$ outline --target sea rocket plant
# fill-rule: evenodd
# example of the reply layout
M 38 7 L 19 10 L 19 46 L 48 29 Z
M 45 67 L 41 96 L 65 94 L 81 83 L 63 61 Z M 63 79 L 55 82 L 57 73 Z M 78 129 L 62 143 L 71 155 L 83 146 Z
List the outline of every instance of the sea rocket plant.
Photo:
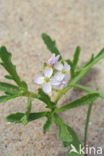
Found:
M 38 84 L 42 84 L 43 85 L 42 88 L 45 93 L 48 94 L 52 91 L 52 85 L 55 86 L 59 86 L 60 90 L 61 89 L 66 86 L 67 86 L 68 83 L 70 78 L 70 65 L 67 64 L 67 62 L 63 62 L 65 63 L 63 64 L 60 62 L 58 60 L 60 56 L 61 55 L 55 56 L 55 54 L 52 54 L 51 58 L 47 61 L 47 65 L 44 70 L 43 73 L 38 76 L 35 76 L 34 81 L 34 82 Z
M 43 127 L 43 132 L 47 132 L 51 126 L 53 122 L 55 122 L 58 128 L 58 139 L 62 141 L 63 145 L 68 148 L 68 150 L 66 154 L 66 156 L 87 156 L 87 155 L 83 153 L 79 154 L 79 144 L 81 148 L 86 147 L 87 135 L 87 134 L 89 119 L 93 102 L 98 98 L 104 98 L 104 92 L 101 92 L 97 90 L 94 90 L 85 86 L 78 84 L 78 82 L 91 68 L 91 67 L 104 57 L 104 47 L 96 56 L 92 55 L 90 59 L 90 60 L 81 67 L 78 66 L 78 63 L 80 51 L 80 47 L 78 46 L 75 51 L 73 58 L 73 60 L 67 59 L 65 62 L 56 46 L 55 41 L 52 40 L 47 34 L 43 33 L 42 38 L 48 49 L 51 51 L 52 55 L 50 59 L 44 64 L 43 68 L 43 72 L 38 75 L 34 77 L 34 82 L 39 85 L 42 85 L 42 88 L 38 88 L 38 92 L 36 93 L 29 91 L 27 83 L 20 78 L 16 70 L 16 68 L 11 59 L 12 57 L 11 53 L 7 51 L 7 49 L 3 46 L 0 47 L 0 65 L 2 65 L 8 73 L 8 75 L 5 75 L 5 78 L 11 80 L 15 82 L 15 85 L 11 83 L 1 82 L 0 83 L 0 90 L 5 94 L 2 96 L 0 96 L 0 102 L 5 102 L 9 100 L 14 98 L 23 96 L 27 97 L 27 101 L 26 110 L 25 112 L 19 112 L 11 114 L 9 114 L 6 118 L 7 122 L 21 123 L 25 125 L 29 123 L 30 121 L 38 119 L 42 117 L 46 117 L 46 121 Z M 58 114 L 58 112 L 59 112 L 74 108 L 86 104 L 88 104 L 88 111 L 86 119 L 85 128 L 84 140 L 84 144 L 81 142 L 78 136 L 74 130 L 74 129 L 67 125 Z M 79 88 L 87 92 L 87 94 L 66 104 L 65 103 L 60 107 L 56 105 L 61 98 L 68 90 L 72 88 L 73 87 Z M 47 111 L 39 112 L 32 112 L 31 107 L 32 109 L 32 98 L 38 99 L 39 100 L 45 103 L 45 107 L 47 108 Z M 49 96 L 52 91 L 57 91 L 57 94 L 53 97 Z M 78 152 L 77 154 L 74 150 L 72 153 L 71 147 L 74 147 Z M 31 153 L 28 154 L 31 155 Z

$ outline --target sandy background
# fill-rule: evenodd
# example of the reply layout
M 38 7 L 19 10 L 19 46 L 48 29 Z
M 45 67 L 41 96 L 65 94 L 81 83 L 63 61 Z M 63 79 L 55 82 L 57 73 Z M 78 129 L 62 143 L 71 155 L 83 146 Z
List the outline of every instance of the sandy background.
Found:
M 34 75 L 38 73 L 42 68 L 42 63 L 47 60 L 50 56 L 50 54 L 43 43 L 40 36 L 41 32 L 45 32 L 51 35 L 51 37 L 57 41 L 57 45 L 60 50 L 62 55 L 65 59 L 69 57 L 72 58 L 74 50 L 77 44 L 81 46 L 80 65 L 87 61 L 92 53 L 96 54 L 100 49 L 104 47 L 104 0 L 45 0 L 24 0 L 20 1 L 12 0 L 0 0 L 0 45 L 5 45 L 12 53 L 13 57 L 13 61 L 17 66 L 17 70 L 22 79 L 23 79 L 29 84 L 29 88 L 33 91 L 36 90 L 36 86 L 34 85 L 33 80 Z M 25 126 L 19 124 L 7 123 L 4 118 L 10 113 L 20 111 L 25 111 L 26 102 L 26 98 L 17 98 L 0 105 L 0 156 L 65 156 L 65 150 L 62 146 L 61 142 L 57 140 L 57 127 L 53 123 L 53 125 L 48 133 L 44 135 L 42 131 L 42 126 L 45 121 L 45 118 L 40 119 L 32 122 Z M 89 129 L 89 133 L 88 144 L 91 146 L 100 146 L 104 149 L 104 100 L 99 99 L 94 102 Z M 66 122 L 72 126 L 78 133 L 83 142 L 84 127 L 85 119 L 85 114 L 87 110 L 86 106 L 67 111 L 60 114 Z M 100 91 L 104 91 L 104 61 L 102 60 L 87 74 L 81 82 L 83 84 L 90 87 L 95 88 L 99 87 Z M 85 93 L 77 89 L 68 92 L 64 97 L 59 103 L 60 106 L 80 96 Z M 32 111 L 40 111 L 44 110 L 44 104 L 34 100 L 33 103 Z M 4 80 L 3 75 L 7 73 L 5 71 L 0 65 L 0 81 Z

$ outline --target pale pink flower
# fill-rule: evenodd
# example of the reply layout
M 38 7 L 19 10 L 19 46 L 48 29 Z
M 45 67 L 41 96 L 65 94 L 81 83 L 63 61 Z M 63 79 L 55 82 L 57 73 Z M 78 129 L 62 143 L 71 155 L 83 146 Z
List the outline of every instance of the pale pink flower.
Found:
M 53 69 L 50 67 L 46 67 L 43 73 L 44 74 L 41 74 L 37 76 L 35 76 L 34 81 L 34 82 L 38 84 L 42 84 L 42 88 L 45 93 L 48 94 L 52 91 L 52 88 L 51 77 L 53 73 Z
M 58 71 L 54 76 L 55 79 L 61 82 L 65 77 L 65 81 L 67 81 L 68 82 L 70 78 L 70 65 L 67 64 L 67 62 L 64 62 L 64 66 L 62 63 L 58 62 L 57 62 L 54 67 L 54 68 L 58 70 Z
M 58 60 L 60 56 L 61 55 L 57 55 L 57 56 L 54 54 L 53 53 L 51 57 L 48 61 L 47 64 L 50 65 L 54 66 L 58 61 Z

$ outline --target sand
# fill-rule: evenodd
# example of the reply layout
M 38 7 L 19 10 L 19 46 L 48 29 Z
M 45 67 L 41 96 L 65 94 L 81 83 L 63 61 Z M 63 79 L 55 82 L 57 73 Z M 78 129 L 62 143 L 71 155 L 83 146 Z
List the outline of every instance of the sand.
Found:
M 48 0 L 24 0 L 20 1 L 12 0 L 0 0 L 0 45 L 4 45 L 12 52 L 13 58 L 13 62 L 17 65 L 17 70 L 21 78 L 27 82 L 30 90 L 35 91 L 37 87 L 33 81 L 34 77 L 42 68 L 42 64 L 50 57 L 50 53 L 46 48 L 40 36 L 42 32 L 48 33 L 52 38 L 56 40 L 57 45 L 60 50 L 63 57 L 65 59 L 69 58 L 72 59 L 75 47 L 80 44 L 81 48 L 81 52 L 79 64 L 80 65 L 87 61 L 92 53 L 97 54 L 100 49 L 104 47 L 104 0 L 59 0 L 61 1 L 55 0 L 52 1 Z M 45 121 L 45 118 L 39 119 L 28 124 L 29 125 L 24 126 L 20 124 L 6 123 L 5 118 L 9 113 L 18 112 L 24 112 L 26 105 L 26 98 L 17 98 L 9 101 L 5 103 L 1 103 L 0 110 L 0 156 L 65 156 L 66 149 L 62 147 L 62 142 L 57 140 L 57 128 L 54 123 L 47 134 L 43 134 L 42 127 Z M 89 127 L 88 144 L 90 146 L 101 146 L 104 150 L 104 100 L 98 98 L 94 103 Z M 77 108 L 60 113 L 61 117 L 71 126 L 75 129 L 82 141 L 83 141 L 84 132 L 85 116 L 87 110 L 87 106 Z M 104 80 L 104 62 L 103 60 L 96 64 L 92 69 L 81 81 L 81 83 L 87 86 L 95 89 L 99 87 L 99 90 L 104 92 L 104 88 L 103 84 Z M 79 97 L 85 93 L 78 89 L 73 89 L 66 94 L 58 104 L 60 106 L 66 103 Z M 45 110 L 45 105 L 37 100 L 33 100 L 32 112 L 36 111 L 41 111 Z M 3 75 L 7 73 L 5 71 L 0 65 L 0 81 L 5 81 Z

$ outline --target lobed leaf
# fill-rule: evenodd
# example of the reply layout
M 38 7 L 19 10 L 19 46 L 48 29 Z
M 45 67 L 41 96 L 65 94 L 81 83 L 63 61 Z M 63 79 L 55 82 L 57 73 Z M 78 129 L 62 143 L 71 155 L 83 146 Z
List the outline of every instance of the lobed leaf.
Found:
M 76 155 L 74 154 L 78 154 L 70 151 L 72 146 L 74 146 L 74 148 L 75 148 L 77 152 L 79 152 L 79 148 L 80 146 L 83 147 L 82 143 L 77 135 L 77 133 L 72 129 L 74 128 L 72 128 L 66 124 L 64 122 L 59 116 L 60 115 L 55 114 L 55 121 L 58 126 L 59 132 L 58 137 L 61 141 L 62 140 L 64 147 L 69 147 L 69 149 L 67 153 L 67 156 L 84 156 L 83 154 L 81 155 Z
M 92 54 L 90 60 L 86 63 L 83 65 L 81 65 L 83 66 L 79 68 L 77 72 L 78 75 L 81 71 L 85 70 L 84 69 L 85 67 L 85 69 L 91 65 L 96 63 L 97 62 L 101 59 L 104 58 L 104 47 L 94 58 L 94 54 Z
M 46 117 L 48 115 L 46 114 L 50 112 L 47 111 L 42 112 L 30 113 L 29 117 L 29 121 L 32 121 L 38 119 L 42 117 Z
M 7 95 L 0 96 L 0 102 L 5 102 L 9 100 L 17 97 L 22 96 L 22 93 L 19 93 L 10 95 L 9 94 Z
M 72 136 L 73 140 L 70 144 L 71 145 L 66 145 L 70 147 L 68 151 L 66 156 L 84 156 L 84 154 L 80 154 L 79 147 L 80 149 L 80 145 L 82 149 L 83 147 L 83 145 L 79 138 L 77 134 L 73 129 L 74 128 L 72 128 L 68 126 L 68 128 Z M 75 148 L 76 152 L 71 152 L 72 148 L 72 146 Z M 77 152 L 79 153 L 76 153 Z
M 2 61 L 0 64 L 5 68 L 10 75 L 9 78 L 11 77 L 18 85 L 22 87 L 27 89 L 27 85 L 24 85 L 24 82 L 26 84 L 23 80 L 22 82 L 19 76 L 16 71 L 16 66 L 14 65 L 13 64 L 11 60 L 12 55 L 10 54 L 12 53 L 8 52 L 5 46 L 1 46 L 0 49 L 0 57 Z M 7 75 L 6 77 L 8 77 Z
M 13 80 L 12 76 L 8 75 L 3 76 L 7 79 L 12 80 Z
M 53 120 L 53 118 L 51 114 L 51 112 L 47 117 L 47 119 L 43 127 L 43 131 L 44 133 L 47 132 L 52 124 Z
M 104 57 L 104 47 L 95 57 L 95 59 L 99 59 Z
M 19 90 L 18 86 L 15 86 L 15 85 L 4 82 L 0 82 L 0 90 L 6 92 L 11 93 L 9 94 L 14 94 L 19 92 Z
M 94 101 L 100 96 L 99 93 L 90 93 L 86 95 L 85 95 L 80 98 L 69 103 L 61 107 L 56 109 L 56 112 L 64 111 L 68 109 L 70 109 L 83 105 L 92 103 Z
M 20 123 L 22 118 L 24 115 L 24 113 L 18 112 L 17 113 L 11 114 L 9 114 L 6 118 L 7 121 L 9 122 Z
M 21 81 L 16 71 L 16 66 L 12 64 L 11 59 L 12 56 L 10 52 L 7 51 L 6 47 L 2 46 L 0 49 L 0 57 L 2 61 L 1 65 L 9 72 L 7 73 L 11 73 L 10 74 L 18 85 L 21 85 Z
M 17 113 L 9 114 L 6 118 L 6 119 L 8 122 L 21 123 L 21 119 L 23 118 L 24 114 L 25 113 L 18 112 Z M 47 113 L 48 112 L 39 112 L 35 113 L 30 113 L 29 118 L 28 120 L 31 121 L 38 119 L 42 117 L 45 117 Z
M 75 70 L 76 67 L 79 59 L 80 52 L 80 48 L 81 47 L 77 46 L 74 54 L 73 63 L 73 69 Z
M 72 67 L 70 68 L 73 68 L 73 64 L 71 60 L 69 59 L 64 60 Z
M 94 54 L 92 54 L 90 60 L 81 67 L 86 67 L 91 63 L 93 62 L 94 58 Z
M 60 60 L 62 60 L 61 54 L 60 53 L 56 46 L 56 45 L 55 41 L 52 40 L 50 36 L 45 33 L 41 33 L 43 34 L 41 36 L 48 49 L 52 52 L 50 53 L 54 53 L 56 55 L 60 55 L 59 61 Z
M 68 127 L 63 121 L 56 113 L 54 116 L 55 117 L 55 121 L 58 127 L 58 139 L 64 141 L 62 142 L 67 142 L 69 144 L 71 141 L 72 143 L 72 136 L 68 128 Z

